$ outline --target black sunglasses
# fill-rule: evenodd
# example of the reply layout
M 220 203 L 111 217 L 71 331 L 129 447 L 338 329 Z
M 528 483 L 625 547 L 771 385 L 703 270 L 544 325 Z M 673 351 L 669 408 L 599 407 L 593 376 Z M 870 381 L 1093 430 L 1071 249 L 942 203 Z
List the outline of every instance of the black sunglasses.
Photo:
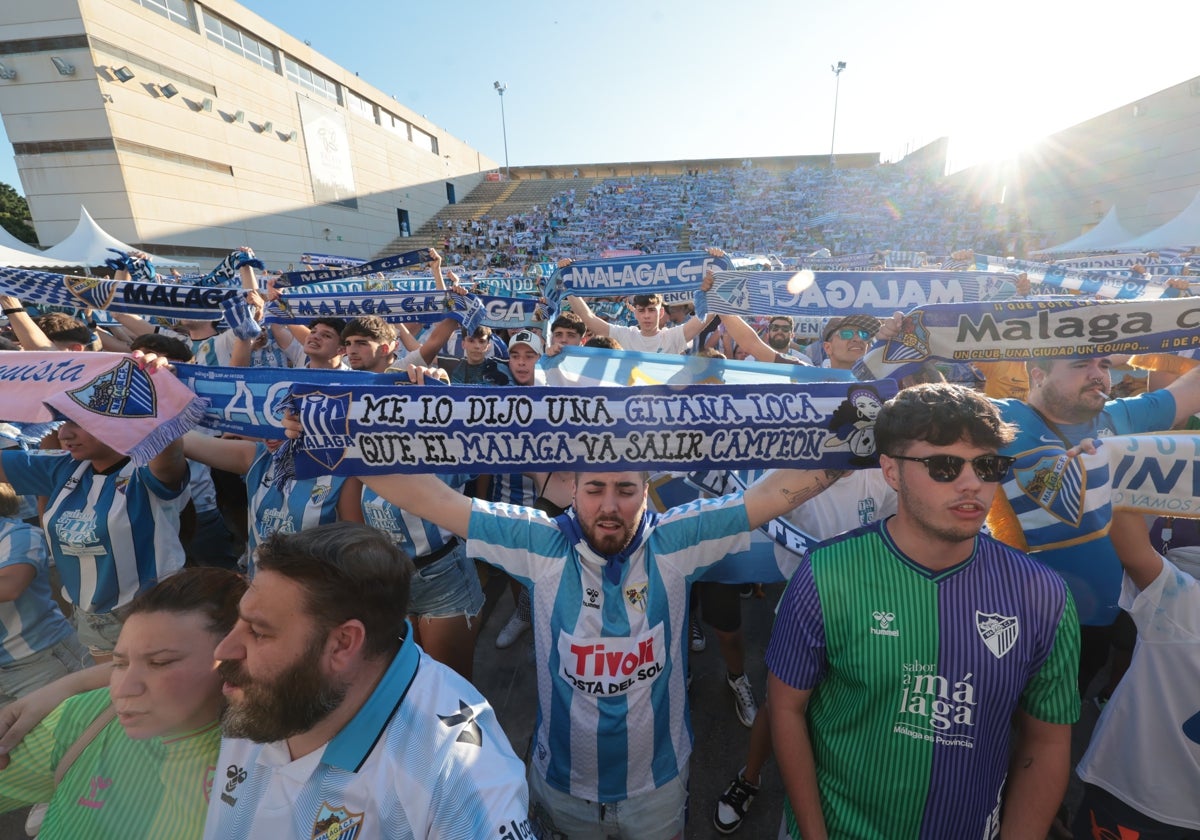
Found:
M 941 483 L 948 483 L 957 479 L 968 459 L 955 455 L 941 454 L 924 457 L 912 457 L 896 455 L 889 455 L 892 459 L 918 462 L 924 464 L 932 480 Z M 982 481 L 992 483 L 1000 482 L 1005 478 L 1016 459 L 1014 457 L 992 454 L 979 456 L 969 460 L 976 475 Z

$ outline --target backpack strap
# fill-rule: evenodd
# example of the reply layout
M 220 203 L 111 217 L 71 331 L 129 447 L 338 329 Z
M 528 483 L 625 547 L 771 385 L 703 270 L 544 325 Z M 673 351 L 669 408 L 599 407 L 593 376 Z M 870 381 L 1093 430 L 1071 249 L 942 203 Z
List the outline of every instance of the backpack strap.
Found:
M 116 710 L 110 702 L 70 746 L 59 761 L 55 769 L 54 780 L 55 788 L 60 784 L 70 768 L 82 753 L 108 724 L 116 718 Z

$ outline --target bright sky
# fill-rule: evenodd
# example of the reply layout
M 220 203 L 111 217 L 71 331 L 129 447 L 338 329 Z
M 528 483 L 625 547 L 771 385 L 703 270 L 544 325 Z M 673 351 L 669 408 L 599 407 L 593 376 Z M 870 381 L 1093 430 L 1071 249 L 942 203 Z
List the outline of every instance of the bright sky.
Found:
M 1193 32 L 1200 21 L 1200 2 L 1145 0 L 1129 7 L 1072 0 L 1007 0 L 1003 3 L 964 3 L 960 0 L 841 0 L 824 3 L 771 0 L 614 0 L 604 3 L 551 0 L 460 0 L 454 3 L 383 3 L 373 0 L 241 0 L 244 5 L 499 162 L 504 160 L 500 105 L 492 82 L 503 81 L 511 165 L 829 153 L 836 80 L 830 65 L 845 61 L 838 100 L 836 151 L 877 152 L 892 160 L 942 135 L 952 136 L 952 166 L 1003 155 L 1026 142 L 1200 75 L 1200 60 L 1173 33 Z M 0 143 L 0 179 L 18 186 L 10 152 Z

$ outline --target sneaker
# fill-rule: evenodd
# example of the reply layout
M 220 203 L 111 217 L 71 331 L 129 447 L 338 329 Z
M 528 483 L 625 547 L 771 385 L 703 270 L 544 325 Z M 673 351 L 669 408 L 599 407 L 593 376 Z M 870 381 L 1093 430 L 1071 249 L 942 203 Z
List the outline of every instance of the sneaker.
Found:
M 48 811 L 48 803 L 40 803 L 32 806 L 27 816 L 25 827 L 26 835 L 31 838 L 36 838 L 40 831 L 46 815 Z
M 750 806 L 759 792 L 759 787 L 748 782 L 740 770 L 738 775 L 729 785 L 719 799 L 713 818 L 714 827 L 722 834 L 731 834 L 739 828 L 745 818 Z
M 707 645 L 706 638 L 698 620 L 692 619 L 690 623 L 690 649 L 694 652 L 701 652 L 705 650 Z
M 496 637 L 495 646 L 500 649 L 509 648 L 531 627 L 531 623 L 520 618 L 519 613 L 515 611 Z
M 752 726 L 756 717 L 758 708 L 747 676 L 743 674 L 735 679 L 727 675 L 727 682 L 734 696 L 736 713 L 742 724 L 748 728 Z

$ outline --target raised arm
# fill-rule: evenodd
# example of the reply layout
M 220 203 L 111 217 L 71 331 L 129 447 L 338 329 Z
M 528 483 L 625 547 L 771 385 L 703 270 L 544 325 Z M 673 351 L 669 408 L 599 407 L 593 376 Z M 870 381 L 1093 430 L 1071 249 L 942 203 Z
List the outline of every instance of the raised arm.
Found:
M 577 313 L 590 333 L 596 336 L 608 336 L 610 332 L 608 322 L 598 317 L 581 297 L 574 295 L 569 295 L 567 300 L 572 312 Z
M 1196 366 L 1165 387 L 1175 398 L 1176 409 L 1173 426 L 1180 426 L 1191 416 L 1200 412 L 1200 366 Z
M 183 436 L 183 444 L 186 457 L 211 467 L 240 475 L 248 473 L 258 450 L 254 442 L 244 440 L 217 438 L 193 431 Z
M 745 490 L 744 500 L 751 529 L 755 529 L 775 518 L 783 515 L 822 492 L 834 483 L 843 475 L 845 471 L 832 469 L 803 470 L 781 469 L 769 472 Z
M 28 351 L 48 350 L 53 351 L 57 349 L 25 309 L 22 303 L 18 298 L 7 295 L 0 295 L 0 307 L 8 318 L 14 334 L 22 349 Z
M 775 362 L 778 353 L 763 341 L 757 332 L 739 316 L 730 314 L 721 314 L 720 319 L 728 334 L 738 346 L 758 361 L 770 363 Z
M 1162 557 L 1153 547 L 1150 541 L 1146 517 L 1142 514 L 1131 510 L 1114 509 L 1109 536 L 1121 562 L 1131 581 L 1140 589 L 1144 589 L 1156 580 L 1162 570 L 1163 564 Z

